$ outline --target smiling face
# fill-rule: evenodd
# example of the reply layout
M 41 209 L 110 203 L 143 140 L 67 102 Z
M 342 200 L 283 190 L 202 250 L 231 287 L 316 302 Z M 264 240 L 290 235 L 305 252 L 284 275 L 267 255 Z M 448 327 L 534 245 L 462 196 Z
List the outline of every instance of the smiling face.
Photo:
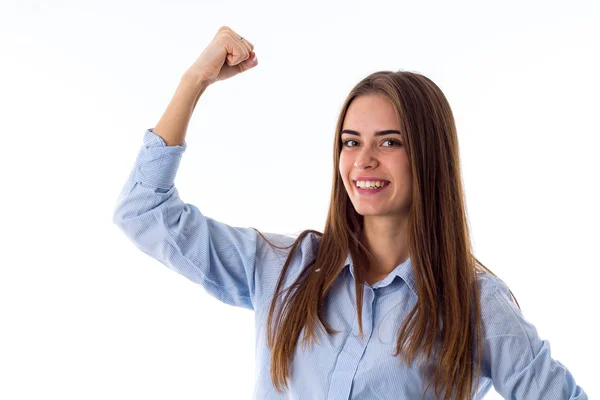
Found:
M 382 94 L 371 94 L 356 97 L 348 108 L 341 131 L 341 149 L 339 163 L 339 171 L 349 197 L 356 211 L 363 216 L 398 216 L 403 217 L 407 214 L 412 202 L 412 179 L 411 168 L 404 145 L 404 139 L 400 133 L 400 126 L 393 104 Z M 370 177 L 389 182 L 382 189 L 371 192 L 357 187 L 354 180 L 361 177 Z

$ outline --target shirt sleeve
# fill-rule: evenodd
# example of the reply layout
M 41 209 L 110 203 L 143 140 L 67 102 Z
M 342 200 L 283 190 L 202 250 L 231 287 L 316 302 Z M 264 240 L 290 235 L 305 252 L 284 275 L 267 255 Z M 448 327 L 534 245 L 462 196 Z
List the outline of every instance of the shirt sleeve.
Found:
M 558 400 L 575 399 L 582 400 L 589 399 L 583 389 L 577 385 L 572 374 L 561 362 L 552 358 L 549 341 L 540 338 L 534 325 L 525 319 L 520 309 L 513 300 L 505 283 L 496 278 L 496 283 L 482 300 L 482 318 L 484 334 L 482 361 L 482 374 L 492 380 L 494 388 L 504 399 L 539 399 Z
M 274 249 L 252 228 L 233 227 L 206 216 L 195 206 L 182 201 L 174 184 L 174 180 L 181 158 L 187 147 L 187 143 L 177 146 L 167 146 L 160 136 L 156 135 L 151 128 L 145 131 L 144 144 L 140 150 L 133 169 L 119 196 L 113 215 L 113 221 L 139 249 L 173 270 L 204 287 L 210 295 L 225 303 L 253 310 L 273 292 L 283 264 L 287 257 L 286 250 Z M 303 240 L 292 261 L 299 265 L 308 261 L 315 251 L 314 240 Z M 295 239 L 291 236 L 269 233 L 262 233 L 277 246 L 289 246 Z

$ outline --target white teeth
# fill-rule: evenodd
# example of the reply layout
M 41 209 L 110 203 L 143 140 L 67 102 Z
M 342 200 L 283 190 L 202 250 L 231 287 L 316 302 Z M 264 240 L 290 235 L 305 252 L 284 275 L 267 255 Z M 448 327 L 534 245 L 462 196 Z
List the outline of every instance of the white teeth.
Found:
M 385 186 L 387 183 L 383 181 L 355 181 L 357 186 L 361 188 L 377 188 Z

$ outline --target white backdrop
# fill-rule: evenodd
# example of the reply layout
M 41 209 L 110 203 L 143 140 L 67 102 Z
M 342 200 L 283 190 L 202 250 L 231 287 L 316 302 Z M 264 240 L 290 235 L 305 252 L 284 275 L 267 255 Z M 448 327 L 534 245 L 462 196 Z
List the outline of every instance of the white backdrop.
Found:
M 2 129 L 2 257 L 0 273 L 0 399 L 250 399 L 254 383 L 254 333 L 252 312 L 220 303 L 198 286 L 138 250 L 111 221 L 114 206 L 142 144 L 143 132 L 157 123 L 177 87 L 180 76 L 210 42 L 220 25 L 228 25 L 253 43 L 260 63 L 253 70 L 212 86 L 201 96 L 190 124 L 176 185 L 183 200 L 200 208 L 204 214 L 234 226 L 252 226 L 267 232 L 295 234 L 306 228 L 323 230 L 331 186 L 333 133 L 338 112 L 350 88 L 371 71 L 400 69 L 422 73 L 438 84 L 448 98 L 456 118 L 469 217 L 476 256 L 510 286 L 526 317 L 551 344 L 552 356 L 566 365 L 591 398 L 598 394 L 598 304 L 599 184 L 599 15 L 597 1 L 518 1 L 488 2 L 324 1 L 313 2 L 114 0 L 98 2 L 17 0 L 0 3 L 0 106 Z M 492 390 L 486 399 L 500 399 Z

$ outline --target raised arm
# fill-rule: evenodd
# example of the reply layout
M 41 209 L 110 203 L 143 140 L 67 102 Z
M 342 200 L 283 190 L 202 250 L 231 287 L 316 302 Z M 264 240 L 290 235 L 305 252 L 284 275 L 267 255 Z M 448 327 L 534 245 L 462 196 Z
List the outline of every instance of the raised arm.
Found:
M 286 253 L 281 250 L 271 248 L 259 234 L 251 228 L 233 227 L 206 216 L 194 205 L 184 202 L 180 197 L 177 189 L 173 183 L 180 159 L 187 145 L 167 147 L 161 138 L 148 129 L 145 133 L 144 142 L 133 169 L 120 195 L 114 211 L 113 221 L 137 248 L 171 269 L 204 287 L 211 295 L 224 303 L 253 310 L 273 292 Z M 293 238 L 276 234 L 265 234 L 278 246 L 287 246 L 293 242 Z M 307 242 L 301 249 L 302 258 L 311 257 L 311 243 Z
M 114 210 L 113 221 L 140 250 L 193 281 L 202 285 L 211 295 L 228 304 L 253 309 L 272 294 L 287 254 L 285 250 L 272 248 L 254 229 L 229 226 L 204 215 L 196 206 L 182 201 L 174 184 L 174 180 L 181 158 L 187 147 L 185 136 L 189 121 L 199 97 L 210 84 L 232 76 L 251 67 L 249 58 L 253 53 L 251 43 L 239 40 L 239 36 L 225 26 L 220 29 L 213 41 L 196 62 L 184 75 L 168 107 L 156 127 L 145 131 L 144 141 L 128 179 L 121 192 Z M 296 265 L 303 265 L 312 257 L 315 249 L 313 239 L 309 237 L 299 248 Z M 277 234 L 264 234 L 277 246 L 288 246 L 295 240 L 291 237 Z

